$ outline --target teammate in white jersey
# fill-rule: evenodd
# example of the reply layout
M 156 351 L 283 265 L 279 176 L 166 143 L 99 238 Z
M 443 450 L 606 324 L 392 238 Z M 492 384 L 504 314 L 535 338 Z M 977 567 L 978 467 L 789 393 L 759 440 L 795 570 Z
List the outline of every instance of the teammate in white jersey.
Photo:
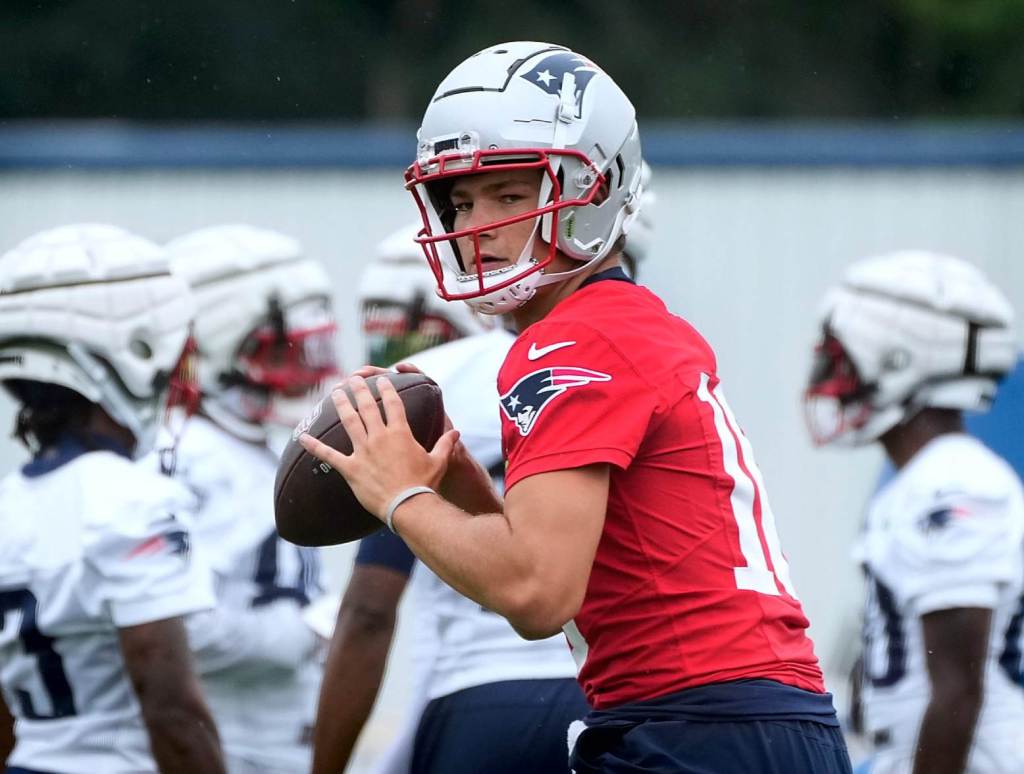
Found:
M 18 405 L 15 433 L 33 454 L 30 462 L 0 483 L 0 688 L 15 719 L 16 745 L 7 760 L 8 773 L 83 774 L 137 774 L 141 772 L 224 772 L 216 730 L 193 671 L 181 616 L 210 607 L 213 601 L 208 575 L 191 562 L 185 521 L 194 507 L 193 497 L 176 483 L 133 461 L 150 449 L 167 407 L 188 397 L 189 324 L 195 307 L 185 284 L 171 273 L 159 247 L 115 227 L 90 224 L 61 227 L 37 234 L 0 257 L 0 382 Z
M 398 537 L 385 531 L 363 540 L 343 601 L 329 655 L 317 719 L 314 774 L 332 774 L 345 768 L 377 695 L 393 635 L 398 602 L 409 584 L 414 602 L 416 675 L 406 723 L 374 770 L 385 774 L 437 773 L 567 770 L 566 729 L 589 710 L 575 680 L 575 666 L 561 637 L 529 642 L 521 639 L 505 620 L 454 591 L 418 561 Z M 504 469 L 498 414 L 479 396 L 496 390 L 497 372 L 515 336 L 499 328 L 492 329 L 465 305 L 441 303 L 414 238 L 418 226 L 401 229 L 382 243 L 376 259 L 363 276 L 360 293 L 364 332 L 370 363 L 412 362 L 442 386 L 449 415 L 461 432 L 462 441 L 500 484 Z M 439 345 L 418 353 L 426 345 Z
M 1012 308 L 1002 294 L 972 265 L 951 256 L 907 251 L 866 259 L 853 264 L 824 300 L 823 331 L 806 397 L 810 430 L 817 443 L 861 444 L 879 441 L 897 473 L 873 498 L 857 553 L 868 579 L 862 696 L 865 726 L 876 748 L 870 774 L 1007 774 L 1024 771 L 1024 664 L 1021 659 L 1024 568 L 1024 498 L 1020 480 L 1008 464 L 964 431 L 962 411 L 987 411 L 999 380 L 1015 363 Z
M 318 551 L 284 542 L 276 532 L 273 511 L 273 486 L 278 458 L 268 445 L 268 430 L 274 422 L 296 423 L 292 403 L 304 413 L 309 392 L 337 372 L 329 281 L 322 267 L 304 254 L 297 240 L 276 232 L 242 224 L 209 227 L 180 237 L 166 246 L 175 272 L 189 281 L 197 301 L 196 334 L 202 395 L 199 413 L 188 425 L 179 443 L 176 476 L 199 497 L 200 509 L 195 529 L 195 552 L 211 565 L 216 579 L 217 609 L 188 619 L 189 633 L 208 699 L 219 725 L 230 772 L 302 772 L 310 766 L 312 727 L 321 672 L 317 637 L 303 619 L 304 607 L 321 594 Z

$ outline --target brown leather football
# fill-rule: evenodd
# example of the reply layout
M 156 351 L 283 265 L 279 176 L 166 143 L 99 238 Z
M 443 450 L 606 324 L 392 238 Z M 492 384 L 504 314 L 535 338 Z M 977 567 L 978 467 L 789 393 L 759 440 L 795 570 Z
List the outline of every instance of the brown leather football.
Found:
M 352 445 L 328 393 L 295 429 L 281 456 L 276 476 L 274 494 L 275 518 L 280 535 L 291 542 L 306 546 L 332 545 L 353 541 L 374 533 L 383 526 L 382 522 L 363 508 L 341 474 L 307 453 L 298 442 L 298 436 L 305 432 L 344 453 L 351 453 Z M 428 378 L 418 373 L 390 373 L 368 378 L 366 382 L 383 415 L 383 410 L 376 384 L 379 379 L 386 378 L 392 382 L 402 400 L 410 427 L 416 440 L 426 449 L 432 449 L 444 430 L 444 410 L 440 388 Z M 350 399 L 354 400 L 350 389 L 345 387 Z

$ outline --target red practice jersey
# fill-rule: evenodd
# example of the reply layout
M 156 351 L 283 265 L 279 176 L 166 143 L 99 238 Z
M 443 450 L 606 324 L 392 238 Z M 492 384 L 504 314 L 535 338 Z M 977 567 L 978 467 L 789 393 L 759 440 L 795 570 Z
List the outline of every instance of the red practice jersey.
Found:
M 514 344 L 498 376 L 508 488 L 534 474 L 605 462 L 611 466 L 609 498 L 605 523 L 581 610 L 564 628 L 579 668 L 579 680 L 592 706 L 602 709 L 710 683 L 752 678 L 770 679 L 813 692 L 825 692 L 821 672 L 806 630 L 808 623 L 793 588 L 760 472 L 750 447 L 722 394 L 712 348 L 687 322 L 669 313 L 660 299 L 644 288 L 616 279 L 601 279 L 586 285 L 558 304 L 546 318 L 526 329 Z

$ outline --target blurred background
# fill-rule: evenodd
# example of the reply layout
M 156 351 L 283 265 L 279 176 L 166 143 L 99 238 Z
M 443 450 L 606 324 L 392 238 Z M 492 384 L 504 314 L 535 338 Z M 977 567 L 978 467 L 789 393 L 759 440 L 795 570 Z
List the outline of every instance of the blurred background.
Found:
M 717 349 L 725 389 L 757 452 L 832 691 L 840 693 L 857 626 L 861 590 L 849 550 L 881 462 L 875 450 L 846 454 L 812 450 L 803 428 L 799 402 L 814 339 L 817 299 L 846 263 L 865 254 L 905 247 L 929 248 L 971 258 L 997 281 L 1020 311 L 1024 304 L 1024 3 L 1019 0 L 870 0 L 843 4 L 803 0 L 758 3 L 735 0 L 458 3 L 447 0 L 241 0 L 157 2 L 101 0 L 5 0 L 0 6 L 0 250 L 38 230 L 71 221 L 111 221 L 161 242 L 203 225 L 237 221 L 271 227 L 299 237 L 335 278 L 343 360 L 350 369 L 362 361 L 355 305 L 357 279 L 378 241 L 415 215 L 401 175 L 412 158 L 417 121 L 437 82 L 458 62 L 481 47 L 513 38 L 561 42 L 596 60 L 634 100 L 657 197 L 654 245 L 639 277 L 703 332 Z M 405 637 L 393 655 L 390 681 L 363 749 L 364 760 L 384 742 L 400 712 L 412 643 Z M 331 584 L 343 587 L 352 553 L 344 548 L 333 553 Z M 0 466 L 7 470 L 21 459 L 21 451 L 6 439 L 0 443 Z M 10 405 L 0 405 L 0 428 L 10 424 Z

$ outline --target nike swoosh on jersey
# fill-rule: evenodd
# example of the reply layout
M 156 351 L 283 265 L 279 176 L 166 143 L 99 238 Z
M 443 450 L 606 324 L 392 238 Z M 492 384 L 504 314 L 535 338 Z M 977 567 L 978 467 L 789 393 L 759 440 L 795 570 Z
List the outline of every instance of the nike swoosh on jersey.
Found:
M 541 358 L 550 353 L 559 349 L 574 345 L 576 341 L 564 341 L 541 347 L 537 347 L 536 343 L 531 343 L 527 356 L 528 360 L 533 361 Z

